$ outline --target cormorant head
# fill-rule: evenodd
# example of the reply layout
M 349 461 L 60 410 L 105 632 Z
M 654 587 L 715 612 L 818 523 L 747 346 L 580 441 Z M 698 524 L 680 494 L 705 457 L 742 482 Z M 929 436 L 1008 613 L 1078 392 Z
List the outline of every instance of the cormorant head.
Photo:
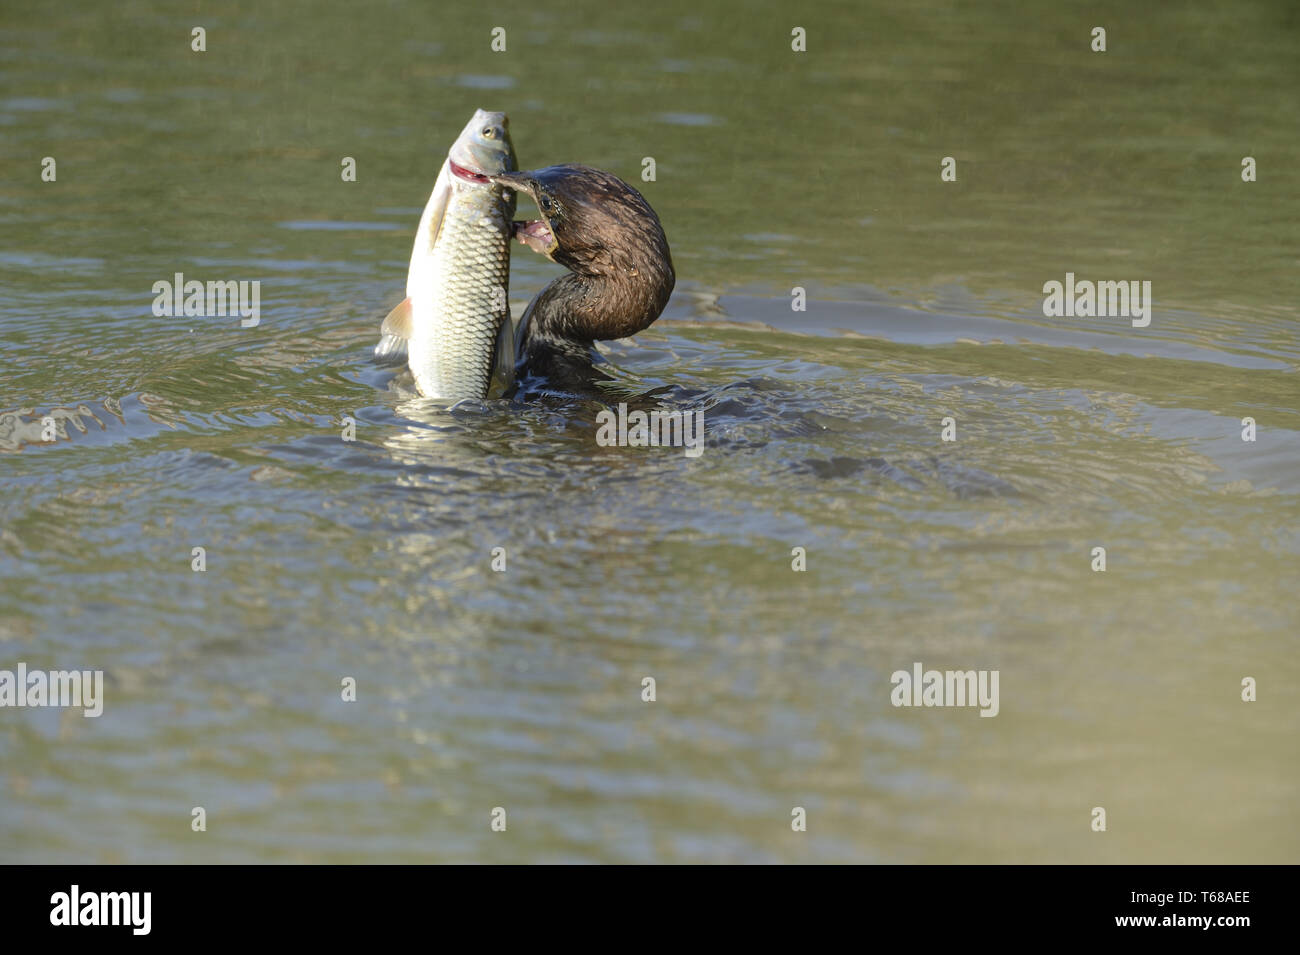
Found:
M 493 182 L 504 185 L 534 199 L 542 218 L 515 224 L 515 236 L 526 245 L 580 275 L 631 279 L 661 273 L 673 274 L 666 238 L 657 215 L 639 192 L 614 175 L 587 166 L 570 164 L 520 172 L 509 172 L 491 177 Z

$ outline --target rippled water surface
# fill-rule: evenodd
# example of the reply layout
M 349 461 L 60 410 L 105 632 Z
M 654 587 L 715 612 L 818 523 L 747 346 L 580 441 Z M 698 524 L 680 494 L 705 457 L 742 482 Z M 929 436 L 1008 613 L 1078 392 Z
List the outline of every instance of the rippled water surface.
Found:
M 0 26 L 0 668 L 103 669 L 105 714 L 0 708 L 0 861 L 1294 862 L 1300 849 L 1296 563 L 1300 553 L 1300 346 L 1296 338 L 1300 20 L 1289 4 L 1052 5 L 913 3 L 868 13 L 847 2 L 792 12 L 774 4 L 517 5 L 202 3 L 176 7 L 129 2 L 4 6 Z M 507 110 L 522 165 L 583 161 L 635 181 L 665 221 L 680 281 L 664 318 L 638 338 L 600 346 L 614 380 L 606 402 L 566 395 L 446 407 L 367 359 L 383 314 L 401 297 L 412 235 L 445 149 L 475 107 Z M 598 446 L 596 412 L 625 399 L 705 413 L 705 453 Z M 890 673 L 913 665 L 1000 671 L 1000 712 L 892 707 Z M 1041 287 L 1066 275 L 1153 282 L 1153 320 L 1044 318 Z M 261 322 L 152 316 L 152 283 L 173 276 L 261 281 Z M 515 313 L 559 268 L 517 246 L 511 292 Z M 1088 50 L 1096 24 L 1108 27 L 1108 52 Z M 808 29 L 807 53 L 789 49 L 794 25 Z M 939 180 L 942 157 L 957 159 L 957 182 Z M 1258 680 L 1258 702 L 1241 702 L 1243 677 Z M 488 828 L 494 806 L 509 813 L 505 834 Z M 1258 182 L 1241 181 L 1242 157 L 1257 159 Z M 207 29 L 207 52 L 190 50 L 192 27 Z M 357 159 L 357 182 L 341 181 L 342 157 Z M 207 809 L 207 832 L 190 831 L 194 806 Z M 794 806 L 807 809 L 807 832 L 790 831 Z M 1096 806 L 1107 809 L 1108 832 L 1089 829 Z M 507 28 L 507 51 L 490 50 L 495 25 Z

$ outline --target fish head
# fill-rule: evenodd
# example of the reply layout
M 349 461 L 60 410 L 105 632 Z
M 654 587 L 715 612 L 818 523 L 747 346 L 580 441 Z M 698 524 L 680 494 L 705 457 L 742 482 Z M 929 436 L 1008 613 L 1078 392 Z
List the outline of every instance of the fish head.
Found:
M 616 176 L 587 166 L 571 164 L 521 172 L 507 172 L 491 179 L 533 199 L 542 218 L 514 224 L 515 237 L 537 252 L 579 274 L 599 274 L 613 260 L 668 260 L 667 243 L 658 217 L 640 193 Z
M 477 187 L 493 188 L 490 176 L 517 170 L 517 163 L 506 114 L 478 109 L 449 150 L 448 157 L 449 170 L 458 182 Z

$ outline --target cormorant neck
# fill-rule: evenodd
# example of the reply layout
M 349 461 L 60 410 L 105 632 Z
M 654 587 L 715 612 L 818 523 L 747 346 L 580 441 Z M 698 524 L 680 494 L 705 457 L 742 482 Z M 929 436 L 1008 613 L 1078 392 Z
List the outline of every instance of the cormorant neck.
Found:
M 569 344 L 588 346 L 594 341 L 629 337 L 645 329 L 660 316 L 675 285 L 675 275 L 670 258 L 636 264 L 607 261 L 599 268 L 583 268 L 560 277 L 544 288 L 533 303 L 528 335 L 558 346 Z

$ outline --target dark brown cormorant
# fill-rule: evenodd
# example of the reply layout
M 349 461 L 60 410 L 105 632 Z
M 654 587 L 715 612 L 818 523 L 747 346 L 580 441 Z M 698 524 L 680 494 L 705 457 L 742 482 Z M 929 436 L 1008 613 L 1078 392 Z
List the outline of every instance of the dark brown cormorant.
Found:
M 611 174 L 587 166 L 570 164 L 492 176 L 491 180 L 532 198 L 542 218 L 513 224 L 516 239 L 569 270 L 539 291 L 523 315 L 516 334 L 516 375 L 556 378 L 562 387 L 576 378 L 604 377 L 591 368 L 592 342 L 632 336 L 650 326 L 662 312 L 675 285 L 675 274 L 666 237 L 658 216 L 638 191 Z

